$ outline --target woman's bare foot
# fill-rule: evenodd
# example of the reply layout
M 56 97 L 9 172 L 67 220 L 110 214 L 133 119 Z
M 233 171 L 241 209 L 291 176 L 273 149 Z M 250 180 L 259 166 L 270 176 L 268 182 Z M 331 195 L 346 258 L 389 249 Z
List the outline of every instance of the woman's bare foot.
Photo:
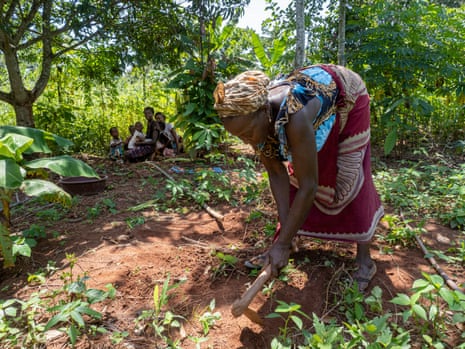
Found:
M 359 291 L 363 292 L 368 286 L 377 271 L 376 265 L 371 258 L 370 251 L 370 244 L 357 244 L 357 248 L 356 263 L 358 268 L 352 276 L 353 280 L 357 282 Z
M 370 282 L 374 276 L 376 274 L 377 270 L 376 264 L 372 261 L 371 260 L 371 265 L 365 264 L 360 264 L 357 270 L 352 274 L 353 281 L 357 282 L 358 288 L 360 292 L 362 292 L 366 290 L 369 285 Z

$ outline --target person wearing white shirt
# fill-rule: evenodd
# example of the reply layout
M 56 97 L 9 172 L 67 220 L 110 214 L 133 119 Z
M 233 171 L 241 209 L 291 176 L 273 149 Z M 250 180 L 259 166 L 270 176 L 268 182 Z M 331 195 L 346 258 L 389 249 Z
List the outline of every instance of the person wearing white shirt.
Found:
M 134 126 L 135 126 L 135 130 L 128 144 L 128 149 L 133 149 L 135 146 L 136 142 L 140 142 L 145 140 L 145 136 L 143 132 L 142 133 L 143 127 L 143 126 L 141 122 L 136 122 Z

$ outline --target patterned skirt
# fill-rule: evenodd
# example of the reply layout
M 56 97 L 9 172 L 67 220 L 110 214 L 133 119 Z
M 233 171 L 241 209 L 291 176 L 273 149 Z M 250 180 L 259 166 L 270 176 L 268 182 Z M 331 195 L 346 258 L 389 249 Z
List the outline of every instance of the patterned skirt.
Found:
M 331 74 L 337 85 L 340 92 L 338 98 L 336 110 L 337 117 L 324 145 L 318 152 L 318 165 L 319 179 L 318 188 L 313 205 L 307 217 L 298 234 L 318 238 L 361 243 L 369 242 L 372 238 L 378 223 L 385 213 L 372 179 L 370 160 L 370 107 L 369 98 L 364 83 L 358 75 L 342 67 L 329 65 L 324 65 L 324 69 Z M 290 170 L 291 186 L 290 196 L 292 201 L 297 191 L 298 183 Z
M 145 160 L 146 158 L 154 152 L 154 147 L 151 145 L 143 145 L 141 146 L 136 146 L 132 149 L 128 150 L 125 155 L 128 160 L 132 162 L 141 161 Z

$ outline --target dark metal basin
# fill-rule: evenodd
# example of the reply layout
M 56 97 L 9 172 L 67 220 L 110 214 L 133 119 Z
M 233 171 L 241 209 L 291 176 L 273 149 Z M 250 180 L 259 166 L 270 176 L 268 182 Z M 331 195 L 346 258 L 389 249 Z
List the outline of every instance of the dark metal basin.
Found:
M 58 184 L 67 192 L 72 195 L 93 195 L 101 192 L 105 190 L 106 184 L 107 176 L 99 178 L 93 177 L 66 177 L 59 180 Z

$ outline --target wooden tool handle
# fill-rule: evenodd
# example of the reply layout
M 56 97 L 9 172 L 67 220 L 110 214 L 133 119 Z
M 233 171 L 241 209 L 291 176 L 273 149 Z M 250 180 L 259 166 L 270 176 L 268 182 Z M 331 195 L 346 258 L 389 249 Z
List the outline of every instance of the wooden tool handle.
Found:
M 234 317 L 238 317 L 238 316 L 242 315 L 258 292 L 262 289 L 265 283 L 270 279 L 271 275 L 271 265 L 267 265 L 266 267 L 259 275 L 250 287 L 246 290 L 242 296 L 233 303 L 231 311 Z

